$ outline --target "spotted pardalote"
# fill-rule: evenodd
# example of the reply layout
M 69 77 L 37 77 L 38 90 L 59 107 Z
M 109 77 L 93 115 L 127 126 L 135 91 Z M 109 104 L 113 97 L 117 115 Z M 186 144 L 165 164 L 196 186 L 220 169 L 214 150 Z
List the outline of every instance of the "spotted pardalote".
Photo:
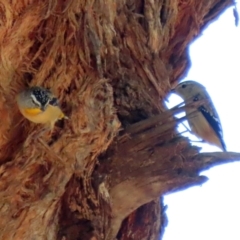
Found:
M 185 103 L 189 103 L 198 101 L 206 99 L 206 102 L 203 102 L 197 109 L 189 108 L 186 109 L 186 119 L 187 119 L 192 132 L 198 137 L 210 144 L 214 145 L 218 147 L 224 151 L 226 151 L 226 146 L 223 139 L 223 135 L 221 123 L 215 108 L 205 87 L 199 83 L 194 81 L 185 81 L 177 85 L 172 91 L 172 93 L 176 93 L 178 95 L 183 99 Z
M 36 86 L 27 89 L 21 92 L 17 95 L 17 102 L 19 109 L 23 116 L 32 122 L 37 123 L 48 125 L 52 130 L 54 126 L 56 121 L 60 119 L 67 118 L 63 112 L 62 111 L 58 103 L 58 99 L 55 97 L 51 91 L 42 87 Z

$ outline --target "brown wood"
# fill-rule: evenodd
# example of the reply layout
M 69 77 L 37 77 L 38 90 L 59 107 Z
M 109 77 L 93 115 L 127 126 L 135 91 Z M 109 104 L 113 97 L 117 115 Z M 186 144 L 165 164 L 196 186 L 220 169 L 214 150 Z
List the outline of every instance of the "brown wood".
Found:
M 165 193 L 200 184 L 207 180 L 205 176 L 199 176 L 200 171 L 216 164 L 239 159 L 239 154 L 229 153 L 198 154 L 199 149 L 190 145 L 189 140 L 174 133 L 178 121 L 171 116 L 180 109 L 166 111 L 163 101 L 170 90 L 189 68 L 188 46 L 195 37 L 228 6 L 233 5 L 233 0 L 186 1 L 178 0 L 113 1 L 109 0 L 71 0 L 67 1 L 57 0 L 46 1 L 26 0 L 8 1 L 0 0 L 0 62 L 1 66 L 0 85 L 0 113 L 1 117 L 0 134 L 0 239 L 27 239 L 96 240 L 104 239 L 139 240 L 156 239 L 163 233 L 166 223 L 165 208 L 160 197 Z M 32 138 L 32 131 L 41 131 L 42 126 L 30 123 L 20 115 L 15 102 L 15 94 L 27 87 L 35 85 L 49 87 L 58 96 L 64 111 L 70 119 L 59 122 L 52 136 L 46 135 L 40 138 Z

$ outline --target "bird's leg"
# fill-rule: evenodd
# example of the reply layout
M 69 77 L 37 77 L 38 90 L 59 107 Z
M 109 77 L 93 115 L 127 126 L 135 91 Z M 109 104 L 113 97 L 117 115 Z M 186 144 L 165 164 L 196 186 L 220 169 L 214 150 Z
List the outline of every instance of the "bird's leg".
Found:
M 188 132 L 192 134 L 193 134 L 191 130 L 192 129 L 189 129 L 182 121 L 181 125 L 182 124 L 186 130 L 183 132 Z
M 194 135 L 194 134 L 191 130 L 191 129 L 187 127 L 184 123 L 184 122 L 179 123 L 182 124 L 185 129 L 184 131 L 180 132 L 180 134 L 187 133 L 187 132 Z
M 181 135 L 188 132 L 188 130 L 184 130 L 184 131 L 178 133 L 177 135 Z
M 203 140 L 189 140 L 192 142 L 203 143 L 207 143 Z M 189 130 L 185 130 L 185 131 L 179 133 L 176 135 L 181 135 L 185 133 L 189 132 Z M 194 135 L 194 133 L 190 132 L 190 133 Z
M 193 135 L 195 135 L 189 127 L 184 124 L 184 120 L 181 122 L 179 123 L 182 124 L 185 129 L 186 130 L 180 133 L 182 134 L 188 132 Z M 194 116 L 195 112 L 193 112 L 193 113 L 188 116 L 191 117 L 189 116 L 194 117 L 196 116 Z
M 206 141 L 202 140 L 191 140 L 191 142 L 202 143 L 206 143 Z
M 183 122 L 181 123 L 184 127 L 186 129 L 178 134 L 181 135 L 185 133 L 189 133 L 195 136 L 195 134 L 190 130 L 192 129 L 189 129 Z M 190 140 L 191 142 L 202 143 L 206 143 L 206 141 L 202 140 L 198 139 L 200 140 Z

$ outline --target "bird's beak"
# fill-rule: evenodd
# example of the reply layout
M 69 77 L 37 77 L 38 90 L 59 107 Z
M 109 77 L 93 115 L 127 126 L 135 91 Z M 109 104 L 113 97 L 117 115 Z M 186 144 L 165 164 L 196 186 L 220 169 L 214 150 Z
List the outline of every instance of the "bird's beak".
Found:
M 175 89 L 171 89 L 170 92 L 171 93 L 176 93 Z
M 40 110 L 41 108 L 41 111 L 45 111 L 46 110 L 46 106 L 41 106 Z

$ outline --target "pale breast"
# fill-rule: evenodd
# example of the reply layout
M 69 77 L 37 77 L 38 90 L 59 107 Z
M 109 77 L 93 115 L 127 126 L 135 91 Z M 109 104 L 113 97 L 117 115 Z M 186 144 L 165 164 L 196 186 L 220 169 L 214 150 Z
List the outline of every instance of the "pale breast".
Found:
M 209 143 L 217 146 L 221 149 L 223 149 L 222 145 L 220 141 L 215 132 L 209 124 L 206 119 L 200 111 L 197 110 L 193 112 L 189 111 L 187 112 L 188 116 L 187 119 L 192 132 L 198 137 Z

